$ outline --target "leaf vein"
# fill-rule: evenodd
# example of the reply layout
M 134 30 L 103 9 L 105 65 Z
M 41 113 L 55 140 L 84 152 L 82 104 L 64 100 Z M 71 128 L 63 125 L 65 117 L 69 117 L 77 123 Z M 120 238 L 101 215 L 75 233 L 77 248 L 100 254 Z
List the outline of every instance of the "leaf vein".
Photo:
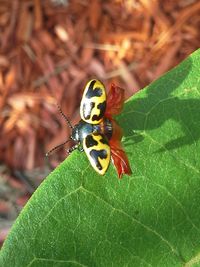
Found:
M 84 191 L 89 194 L 94 196 L 97 200 L 98 199 L 106 204 L 115 211 L 120 213 L 124 215 L 141 226 L 148 231 L 152 233 L 158 237 L 161 240 L 171 249 L 172 253 L 176 255 L 181 261 L 182 263 L 182 258 L 178 251 L 174 248 L 172 244 L 159 233 L 150 227 L 144 224 L 140 221 L 136 219 L 121 209 L 118 209 L 116 208 L 111 204 L 105 200 L 101 198 L 94 193 L 82 187 L 82 189 L 80 190 Z

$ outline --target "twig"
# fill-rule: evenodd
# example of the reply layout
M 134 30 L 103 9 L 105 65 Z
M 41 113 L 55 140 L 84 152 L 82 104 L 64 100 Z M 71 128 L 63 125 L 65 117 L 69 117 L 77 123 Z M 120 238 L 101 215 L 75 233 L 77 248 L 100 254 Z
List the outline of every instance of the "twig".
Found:
M 68 60 L 67 62 L 62 65 L 58 66 L 56 66 L 53 72 L 49 72 L 47 75 L 44 75 L 40 77 L 32 82 L 32 87 L 35 88 L 40 86 L 45 83 L 47 83 L 50 78 L 57 75 L 61 73 L 66 69 L 67 69 L 70 64 L 71 64 L 71 60 Z

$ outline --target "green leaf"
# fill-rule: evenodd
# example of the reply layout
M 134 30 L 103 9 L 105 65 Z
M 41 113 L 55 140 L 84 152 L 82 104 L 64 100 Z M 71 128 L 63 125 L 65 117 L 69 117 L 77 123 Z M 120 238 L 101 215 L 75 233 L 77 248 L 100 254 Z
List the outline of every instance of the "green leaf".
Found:
M 53 172 L 46 179 L 34 194 L 16 221 L 1 251 L 0 266 L 9 267 L 36 267 L 99 266 L 200 266 L 200 128 L 200 50 L 198 50 L 180 65 L 131 98 L 126 104 L 123 113 L 117 118 L 124 131 L 123 143 L 130 160 L 133 173 L 131 177 L 125 176 L 120 181 L 112 164 L 104 177 L 97 175 L 90 165 L 84 153 L 76 151 Z

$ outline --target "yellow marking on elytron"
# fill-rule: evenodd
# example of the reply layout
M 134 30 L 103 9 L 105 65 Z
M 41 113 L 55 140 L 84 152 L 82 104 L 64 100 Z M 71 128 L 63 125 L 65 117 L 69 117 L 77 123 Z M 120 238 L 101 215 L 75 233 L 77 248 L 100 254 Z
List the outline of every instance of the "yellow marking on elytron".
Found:
M 102 93 L 102 95 L 98 97 L 99 96 L 94 96 L 90 98 L 87 98 L 86 95 L 90 86 L 91 82 L 95 81 L 93 80 L 90 80 L 86 85 L 84 90 L 80 106 L 80 113 L 81 119 L 88 123 L 93 124 L 97 124 L 101 122 L 102 121 L 102 117 L 98 120 L 93 121 L 92 119 L 93 115 L 100 115 L 100 109 L 96 106 L 100 103 L 104 103 L 102 102 L 106 101 L 106 93 L 104 85 L 98 80 L 95 80 L 96 81 L 93 87 L 93 89 L 97 88 L 97 87 L 101 89 Z M 89 119 L 85 119 L 84 115 L 83 114 L 83 109 L 84 104 L 89 107 L 90 107 L 90 103 L 94 103 L 95 105 L 91 111 Z
M 86 154 L 92 166 L 99 174 L 104 175 L 109 165 L 110 161 L 111 154 L 110 151 L 110 146 L 107 144 L 101 143 L 100 140 L 102 139 L 102 135 L 98 134 L 91 134 L 94 140 L 98 142 L 98 144 L 88 148 L 86 145 L 86 137 L 83 141 L 83 147 Z M 94 160 L 93 159 L 90 154 L 90 151 L 93 150 L 93 149 L 98 151 L 103 149 L 106 150 L 107 153 L 107 157 L 104 159 L 102 159 L 98 157 L 99 162 L 102 167 L 102 170 L 99 170 L 96 165 Z

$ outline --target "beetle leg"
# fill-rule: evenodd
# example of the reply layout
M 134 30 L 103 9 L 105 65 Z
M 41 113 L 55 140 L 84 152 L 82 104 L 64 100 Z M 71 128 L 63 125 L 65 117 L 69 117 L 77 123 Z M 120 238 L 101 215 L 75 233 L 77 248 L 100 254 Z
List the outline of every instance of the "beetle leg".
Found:
M 82 152 L 85 150 L 83 148 L 82 145 L 79 145 L 78 148 L 79 151 Z
M 77 144 L 75 145 L 70 148 L 66 150 L 68 154 L 70 154 L 76 149 L 79 147 L 79 144 Z

